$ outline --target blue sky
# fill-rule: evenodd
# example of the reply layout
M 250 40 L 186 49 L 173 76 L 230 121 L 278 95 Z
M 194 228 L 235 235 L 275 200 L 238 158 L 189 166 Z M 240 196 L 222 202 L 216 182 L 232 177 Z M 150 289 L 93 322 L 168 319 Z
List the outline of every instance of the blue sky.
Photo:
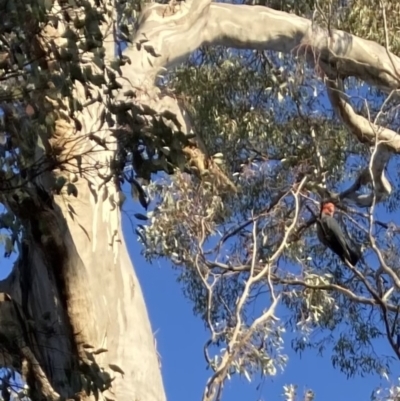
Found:
M 133 262 L 143 290 L 153 330 L 156 334 L 158 350 L 162 358 L 162 372 L 168 400 L 173 401 L 201 400 L 203 390 L 210 373 L 207 369 L 203 354 L 203 346 L 209 335 L 200 319 L 193 316 L 191 303 L 183 296 L 180 286 L 176 281 L 177 274 L 165 260 L 149 265 L 141 255 L 141 246 L 132 230 L 132 225 L 125 214 L 123 220 L 125 236 Z M 315 401 L 337 401 L 370 400 L 371 390 L 381 384 L 385 387 L 390 384 L 386 381 L 374 376 L 347 378 L 332 367 L 329 353 L 321 357 L 314 352 L 306 353 L 301 357 L 293 352 L 288 341 L 286 345 L 286 352 L 289 356 L 289 362 L 286 371 L 270 379 L 248 383 L 246 379 L 235 378 L 226 384 L 223 400 L 228 401 L 244 400 L 249 401 L 269 401 L 282 400 L 283 385 L 291 383 L 298 384 L 299 396 L 310 387 L 316 394 Z M 375 352 L 392 355 L 385 341 L 380 341 L 375 348 Z M 142 212 L 141 207 L 128 200 L 123 208 L 130 212 Z M 399 377 L 400 370 L 393 365 L 393 377 Z
M 130 254 L 143 290 L 153 330 L 157 340 L 158 349 L 162 359 L 162 372 L 166 393 L 169 401 L 200 401 L 207 380 L 210 374 L 203 356 L 203 346 L 209 336 L 202 321 L 193 315 L 191 302 L 184 298 L 180 285 L 176 281 L 177 274 L 166 261 L 158 261 L 152 264 L 147 263 L 141 254 L 141 245 L 132 229 L 132 223 L 127 215 L 136 212 L 143 212 L 142 207 L 128 197 L 124 205 L 123 222 L 124 233 Z M 323 357 L 317 356 L 315 352 L 304 353 L 301 357 L 290 350 L 290 341 L 286 341 L 286 352 L 289 357 L 289 363 L 284 373 L 278 373 L 275 377 L 261 381 L 256 378 L 251 384 L 244 379 L 237 377 L 226 383 L 223 401 L 275 401 L 282 400 L 283 385 L 291 383 L 298 385 L 300 397 L 309 387 L 316 393 L 315 401 L 354 401 L 369 400 L 372 389 L 381 384 L 388 386 L 388 382 L 375 376 L 359 377 L 348 379 L 332 367 L 329 353 Z M 0 271 L 0 279 L 8 275 L 16 257 L 14 253 L 10 259 L 2 259 L 2 267 Z M 375 348 L 375 352 L 392 355 L 386 342 L 380 340 Z M 399 365 L 393 364 L 393 379 L 400 376 Z M 379 217 L 386 222 L 389 217 L 380 207 Z

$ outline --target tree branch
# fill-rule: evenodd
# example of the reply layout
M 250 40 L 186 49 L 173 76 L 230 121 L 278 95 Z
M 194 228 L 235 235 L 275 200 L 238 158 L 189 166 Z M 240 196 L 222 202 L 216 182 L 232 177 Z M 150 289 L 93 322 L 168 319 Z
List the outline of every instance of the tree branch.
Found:
M 175 14 L 165 18 L 166 5 L 153 4 L 145 10 L 139 22 L 140 28 L 136 35 L 135 43 L 124 52 L 133 61 L 129 69 L 129 75 L 137 83 L 146 81 L 154 82 L 162 68 L 170 68 L 178 64 L 201 45 L 220 45 L 228 47 L 276 51 L 287 53 L 305 54 L 311 63 L 318 63 L 328 76 L 355 77 L 387 91 L 400 88 L 400 79 L 397 72 L 400 68 L 400 58 L 389 52 L 382 46 L 372 41 L 366 40 L 342 31 L 332 30 L 329 35 L 327 30 L 315 27 L 310 20 L 266 7 L 215 3 L 208 0 L 199 1 L 185 0 L 177 10 Z M 141 52 L 142 46 L 148 51 Z
M 123 75 L 137 90 L 137 102 L 149 107 L 160 116 L 165 109 L 174 114 L 180 126 L 171 128 L 178 129 L 186 135 L 191 135 L 192 128 L 184 111 L 173 96 L 160 96 L 161 92 L 154 83 L 160 74 L 178 64 L 194 51 L 202 45 L 220 45 L 228 47 L 248 49 L 268 50 L 304 55 L 311 64 L 318 65 L 329 78 L 353 76 L 386 91 L 400 88 L 400 58 L 389 52 L 385 47 L 375 43 L 338 30 L 327 30 L 317 27 L 308 19 L 265 7 L 216 3 L 205 0 L 199 1 L 187 0 L 172 10 L 170 6 L 154 3 L 147 7 L 141 16 L 133 44 L 124 51 L 132 62 L 122 67 Z M 374 176 L 377 200 L 381 200 L 391 193 L 391 185 L 383 173 L 391 152 L 400 150 L 400 136 L 388 129 L 382 128 L 357 115 L 334 87 L 335 83 L 329 83 L 328 90 L 332 104 L 350 130 L 361 142 L 372 143 L 375 137 L 375 132 L 379 129 L 379 140 L 385 142 L 379 149 L 379 156 L 374 167 Z M 370 182 L 364 170 L 354 185 L 341 196 L 352 200 L 361 207 L 370 206 L 373 194 L 356 194 L 357 188 Z M 207 152 L 199 134 L 196 133 L 196 146 L 200 151 L 200 162 L 209 160 Z M 197 159 L 189 158 L 189 163 L 196 164 Z M 186 156 L 193 154 L 189 148 Z M 218 177 L 218 171 L 212 175 Z
M 378 202 L 387 197 L 392 191 L 391 185 L 385 175 L 385 169 L 386 165 L 390 159 L 391 153 L 400 153 L 400 136 L 394 131 L 380 126 L 370 121 L 366 118 L 356 113 L 345 97 L 346 96 L 340 89 L 337 83 L 331 80 L 327 80 L 328 95 L 332 105 L 343 122 L 352 134 L 356 136 L 360 142 L 373 146 L 378 142 L 372 170 L 373 178 L 375 184 L 374 188 L 375 190 L 368 194 L 356 194 L 356 192 L 361 186 L 371 183 L 371 175 L 369 167 L 363 170 L 354 184 L 340 195 L 341 199 L 346 198 L 353 200 L 360 207 L 370 207 L 375 195 Z

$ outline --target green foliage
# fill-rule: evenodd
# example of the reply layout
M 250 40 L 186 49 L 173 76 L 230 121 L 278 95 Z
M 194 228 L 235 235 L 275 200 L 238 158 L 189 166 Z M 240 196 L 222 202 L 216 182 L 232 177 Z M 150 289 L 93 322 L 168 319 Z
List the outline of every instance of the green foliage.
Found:
M 366 212 L 350 206 L 338 217 L 345 224 L 347 232 L 366 249 L 365 260 L 358 267 L 359 277 L 321 245 L 316 237 L 314 217 L 306 207 L 306 202 L 317 215 L 321 198 L 320 188 L 325 186 L 334 193 L 343 191 L 369 163 L 370 150 L 351 136 L 333 114 L 323 86 L 301 58 L 267 52 L 226 50 L 221 48 L 203 48 L 189 62 L 169 76 L 169 83 L 184 100 L 193 120 L 195 128 L 224 171 L 233 178 L 239 190 L 238 196 L 225 197 L 214 188 L 184 174 L 176 174 L 168 180 L 150 184 L 148 188 L 152 198 L 157 200 L 155 209 L 148 214 L 150 220 L 140 231 L 146 257 L 150 260 L 166 257 L 180 273 L 179 279 L 186 297 L 192 301 L 194 312 L 202 318 L 211 333 L 210 344 L 220 349 L 209 362 L 215 369 L 221 361 L 224 347 L 228 348 L 238 316 L 241 320 L 240 331 L 248 341 L 241 350 L 258 349 L 255 355 L 243 351 L 232 371 L 250 378 L 257 371 L 270 376 L 285 364 L 284 352 L 274 356 L 252 336 L 246 337 L 261 310 L 260 300 L 280 293 L 283 323 L 259 328 L 258 334 L 264 339 L 287 338 L 283 333 L 285 328 L 296 333 L 292 341 L 293 348 L 299 352 L 309 349 L 332 354 L 332 364 L 348 376 L 374 374 L 387 375 L 394 357 L 374 353 L 374 346 L 379 338 L 391 341 L 391 335 L 385 327 L 397 328 L 396 311 L 400 300 L 397 288 L 390 296 L 391 311 L 380 308 L 366 288 L 370 285 L 385 293 L 391 286 L 385 284 L 380 289 L 373 276 L 376 271 L 376 252 L 371 251 L 370 223 L 379 252 L 397 273 L 399 241 L 397 224 L 390 230 L 377 220 L 379 214 L 372 210 Z M 373 16 L 372 6 L 356 1 L 353 8 L 332 8 L 332 2 L 319 2 L 318 22 L 327 28 L 345 28 L 363 36 L 367 21 L 356 17 L 356 10 L 368 8 L 369 16 Z M 354 94 L 352 104 L 362 114 L 367 103 L 372 121 L 380 109 L 383 99 L 371 90 L 367 90 L 353 78 L 345 82 L 347 92 Z M 266 277 L 252 284 L 243 309 L 238 313 L 238 303 L 252 277 L 251 269 L 258 273 L 268 266 Z M 305 16 L 315 6 L 314 2 L 283 2 L 285 7 Z M 300 212 L 296 214 L 294 190 L 304 177 L 308 178 L 300 195 Z M 394 127 L 394 104 L 381 118 L 380 123 Z M 396 209 L 400 205 L 394 193 L 383 205 Z M 370 27 L 374 32 L 373 39 L 382 42 L 383 37 L 378 25 Z M 288 239 L 284 238 L 293 223 L 295 227 Z

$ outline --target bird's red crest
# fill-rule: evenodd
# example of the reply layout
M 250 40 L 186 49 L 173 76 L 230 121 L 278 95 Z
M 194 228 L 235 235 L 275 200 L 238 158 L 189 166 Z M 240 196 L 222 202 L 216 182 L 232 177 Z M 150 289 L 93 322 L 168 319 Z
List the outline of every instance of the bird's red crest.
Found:
M 333 203 L 329 202 L 322 204 L 322 207 L 321 212 L 328 215 L 333 216 L 335 209 L 335 205 Z

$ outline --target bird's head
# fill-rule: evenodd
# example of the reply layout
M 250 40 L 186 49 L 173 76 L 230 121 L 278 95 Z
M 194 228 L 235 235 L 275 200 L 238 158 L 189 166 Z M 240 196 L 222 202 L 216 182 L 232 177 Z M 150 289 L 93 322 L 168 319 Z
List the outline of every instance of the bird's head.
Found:
M 333 216 L 335 211 L 335 205 L 331 202 L 326 202 L 321 205 L 321 213 L 324 214 L 331 216 Z

